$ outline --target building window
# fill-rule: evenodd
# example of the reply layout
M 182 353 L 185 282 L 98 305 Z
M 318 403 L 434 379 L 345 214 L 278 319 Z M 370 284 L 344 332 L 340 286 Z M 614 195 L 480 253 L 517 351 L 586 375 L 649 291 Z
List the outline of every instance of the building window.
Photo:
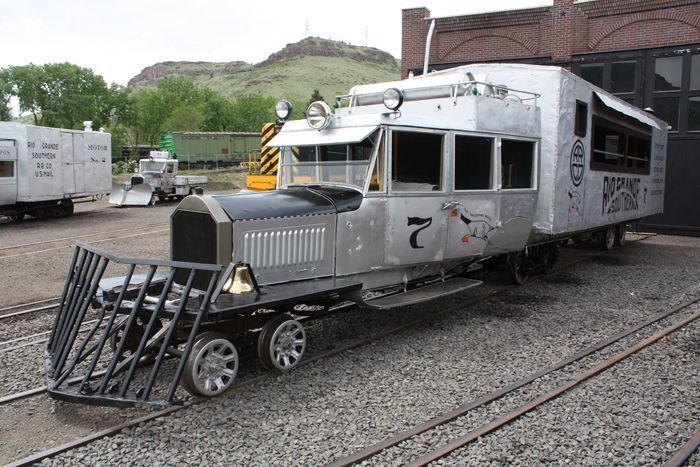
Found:
M 632 60 L 629 61 L 611 62 L 611 79 L 610 88 L 612 93 L 630 93 L 635 91 L 636 75 L 636 61 Z
M 671 131 L 677 131 L 679 122 L 679 97 L 655 97 L 653 103 L 653 108 L 657 117 L 668 123 Z
M 489 138 L 456 135 L 454 156 L 455 164 L 454 186 L 455 190 L 487 190 L 492 188 L 492 173 L 493 139 Z
M 596 170 L 619 172 L 649 173 L 649 164 L 651 148 L 651 134 L 642 132 L 594 115 L 593 122 L 593 144 L 591 162 L 591 169 Z
M 409 192 L 420 191 L 441 191 L 443 143 L 444 138 L 442 134 L 415 132 L 393 131 L 392 136 L 392 190 Z
M 587 133 L 588 106 L 587 103 L 577 100 L 576 103 L 575 128 L 575 134 L 581 137 L 585 137 Z
M 533 172 L 534 162 L 534 142 L 526 141 L 509 140 L 503 139 L 501 146 L 501 185 L 502 189 L 522 189 L 533 188 L 534 182 Z
M 580 68 L 580 73 L 582 78 L 591 83 L 599 87 L 603 88 L 604 78 L 604 64 L 583 64 Z
M 700 96 L 689 98 L 688 114 L 688 118 L 687 127 L 688 131 L 700 131 Z
M 656 58 L 655 60 L 654 91 L 673 91 L 681 89 L 682 79 L 682 73 L 683 57 L 679 56 L 670 57 Z
M 689 90 L 700 90 L 700 54 L 695 54 L 697 55 L 692 55 L 691 60 L 691 68 Z
M 0 178 L 10 178 L 14 177 L 14 161 L 0 161 Z

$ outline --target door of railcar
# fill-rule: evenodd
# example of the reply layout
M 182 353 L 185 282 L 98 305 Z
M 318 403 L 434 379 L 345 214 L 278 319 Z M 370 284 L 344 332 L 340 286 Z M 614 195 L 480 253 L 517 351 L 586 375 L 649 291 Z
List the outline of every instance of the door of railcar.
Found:
M 484 254 L 497 254 L 522 250 L 527 243 L 531 230 L 537 196 L 538 176 L 538 141 L 512 137 L 498 137 L 499 147 L 498 156 L 499 176 L 499 209 L 498 213 L 499 227 L 495 234 L 491 237 Z
M 387 217 L 385 263 L 389 265 L 401 265 L 418 264 L 443 260 L 446 237 L 446 212 L 442 209 L 446 199 L 445 153 L 447 133 L 439 131 L 406 129 L 394 129 L 388 132 L 389 150 L 389 192 L 387 204 Z
M 15 204 L 17 200 L 17 148 L 14 140 L 4 139 L 0 139 L 0 205 L 6 205 Z
M 452 147 L 451 166 L 452 192 L 444 206 L 447 213 L 447 241 L 445 259 L 468 257 L 482 255 L 492 237 L 498 232 L 499 196 L 497 188 L 496 151 L 496 138 L 480 135 L 457 133 L 454 137 Z

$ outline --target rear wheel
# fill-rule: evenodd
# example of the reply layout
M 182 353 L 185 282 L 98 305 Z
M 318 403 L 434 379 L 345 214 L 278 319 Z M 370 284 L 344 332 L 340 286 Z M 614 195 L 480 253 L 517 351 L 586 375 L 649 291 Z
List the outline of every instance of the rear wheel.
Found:
M 238 352 L 232 342 L 222 335 L 215 332 L 206 332 L 198 335 L 186 364 L 181 381 L 184 388 L 192 395 L 209 397 L 221 394 L 233 384 L 238 370 L 239 362 Z
M 616 226 L 611 226 L 604 229 L 599 232 L 598 235 L 599 242 L 601 249 L 608 251 L 612 249 L 615 243 L 616 230 Z
M 624 246 L 626 239 L 626 224 L 619 224 L 615 229 L 615 245 L 622 247 Z
M 304 354 L 306 343 L 306 338 L 305 331 L 301 323 L 288 316 L 284 315 L 273 318 L 264 325 L 258 339 L 258 355 L 262 363 L 266 368 L 287 371 L 297 366 Z

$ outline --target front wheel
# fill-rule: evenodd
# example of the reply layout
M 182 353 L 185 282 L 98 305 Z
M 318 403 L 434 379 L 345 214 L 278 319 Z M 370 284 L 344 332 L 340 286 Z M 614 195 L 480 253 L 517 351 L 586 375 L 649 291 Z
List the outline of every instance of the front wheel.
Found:
M 526 283 L 528 279 L 528 274 L 526 270 L 525 260 L 526 258 L 524 251 L 520 251 L 507 254 L 506 259 L 506 271 L 511 282 L 515 284 L 522 285 Z
M 184 388 L 192 395 L 209 397 L 219 395 L 229 388 L 233 383 L 239 367 L 239 358 L 238 353 L 233 343 L 217 332 L 205 332 L 198 336 L 187 361 L 181 381 Z
M 258 339 L 258 355 L 264 367 L 281 371 L 287 371 L 297 366 L 304 354 L 306 343 L 306 336 L 305 331 L 301 323 L 288 316 L 284 315 L 272 319 L 265 324 Z

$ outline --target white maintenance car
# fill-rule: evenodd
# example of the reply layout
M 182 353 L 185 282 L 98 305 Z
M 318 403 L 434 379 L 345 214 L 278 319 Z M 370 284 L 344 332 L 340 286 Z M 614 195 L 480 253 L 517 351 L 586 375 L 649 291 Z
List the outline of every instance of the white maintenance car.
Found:
M 111 184 L 111 137 L 110 133 L 50 128 L 2 121 L 0 125 L 0 215 L 8 216 L 15 220 L 21 220 L 27 215 L 42 219 L 72 216 L 75 199 L 96 199 L 110 192 Z
M 178 176 L 178 161 L 171 158 L 169 151 L 151 151 L 149 158 L 139 160 L 139 172 L 134 174 L 129 181 L 122 185 L 113 183 L 112 192 L 109 199 L 109 203 L 121 206 L 127 206 L 131 205 L 146 206 L 155 204 L 156 200 L 164 201 L 171 198 L 181 199 L 207 184 L 208 180 L 207 176 Z

